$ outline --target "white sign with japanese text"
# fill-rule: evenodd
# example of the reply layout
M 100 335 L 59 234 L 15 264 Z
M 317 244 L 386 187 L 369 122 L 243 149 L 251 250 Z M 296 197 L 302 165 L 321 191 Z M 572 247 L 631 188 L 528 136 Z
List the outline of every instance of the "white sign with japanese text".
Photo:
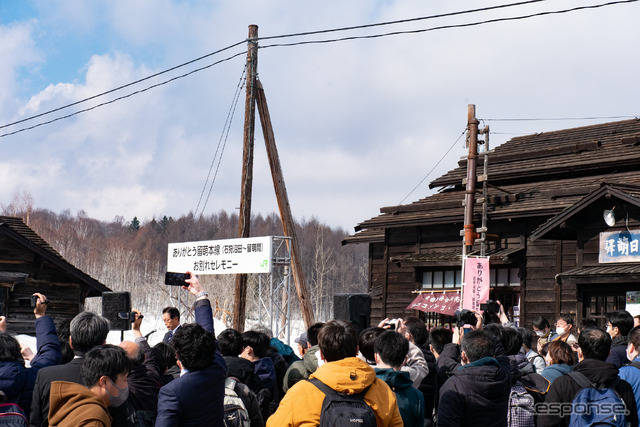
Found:
M 271 273 L 272 249 L 272 236 L 244 238 L 207 241 L 172 243 L 168 244 L 168 252 L 167 271 L 176 272 L 185 272 L 190 271 L 197 275 L 216 274 Z
M 640 231 L 636 230 L 631 231 L 627 230 L 622 231 L 606 232 L 600 232 L 599 263 L 630 262 L 640 262 Z

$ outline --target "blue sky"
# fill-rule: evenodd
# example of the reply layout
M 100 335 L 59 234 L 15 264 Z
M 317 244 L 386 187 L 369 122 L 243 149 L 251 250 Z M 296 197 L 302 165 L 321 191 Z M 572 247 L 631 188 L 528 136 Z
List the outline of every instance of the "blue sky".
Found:
M 259 50 L 259 76 L 264 85 L 294 217 L 301 219 L 315 217 L 328 224 L 347 228 L 378 214 L 380 207 L 398 204 L 445 154 L 465 128 L 468 103 L 476 104 L 478 118 L 539 118 L 604 117 L 599 120 L 490 122 L 492 144 L 500 144 L 512 136 L 609 121 L 606 116 L 638 116 L 640 58 L 637 54 L 639 3 L 470 27 L 328 44 L 268 48 Z M 157 0 L 135 1 L 5 1 L 0 2 L 0 125 L 27 118 L 131 82 L 246 39 L 248 24 L 258 24 L 261 37 L 404 19 L 506 3 L 497 1 L 426 2 L 419 0 L 364 2 L 235 1 L 223 2 Z M 7 204 L 15 191 L 27 191 L 34 197 L 36 206 L 59 212 L 66 209 L 109 221 L 116 216 L 146 219 L 195 211 L 246 60 L 241 56 L 188 77 L 74 117 L 0 139 L 0 202 Z M 244 91 L 232 122 L 216 181 L 204 214 L 239 207 Z M 424 28 L 601 3 L 593 0 L 550 0 L 516 8 L 352 32 L 338 36 Z M 256 131 L 255 176 L 252 211 L 266 214 L 277 210 L 260 127 Z M 456 166 L 465 149 L 459 141 L 406 203 L 429 195 L 428 182 Z M 244 45 L 118 94 L 123 95 L 246 49 Z M 1 134 L 19 129 L 17 125 L 0 130 Z

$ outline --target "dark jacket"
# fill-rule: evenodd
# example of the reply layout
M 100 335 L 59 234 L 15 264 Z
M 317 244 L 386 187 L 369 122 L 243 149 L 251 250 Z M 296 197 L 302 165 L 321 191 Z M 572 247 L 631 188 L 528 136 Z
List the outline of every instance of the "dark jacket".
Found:
M 509 355 L 508 357 L 510 361 L 512 378 L 512 382 L 514 382 L 522 376 L 533 373 L 535 372 L 535 368 L 528 360 L 524 354 L 519 353 L 514 355 Z
M 113 418 L 114 426 L 121 425 L 125 425 L 127 416 L 131 415 L 132 411 L 146 411 L 152 413 L 154 417 L 157 411 L 158 399 L 158 394 L 162 385 L 162 381 L 159 372 L 159 367 L 150 346 L 144 338 L 137 338 L 136 341 L 145 356 L 144 362 L 139 365 L 133 365 L 128 375 L 128 379 L 129 396 L 127 400 L 128 405 L 122 405 L 117 408 L 109 408 Z
M 164 386 L 175 379 L 179 378 L 181 370 L 180 369 L 177 365 L 172 365 L 161 377 L 162 385 Z
M 25 368 L 23 361 L 0 361 L 0 389 L 5 393 L 8 402 L 15 403 L 19 405 L 28 417 L 30 412 L 32 400 L 33 391 L 38 371 L 42 368 L 58 364 L 62 360 L 59 341 L 56 332 L 55 326 L 52 320 L 49 316 L 44 316 L 35 320 L 35 325 L 37 344 L 37 353 L 30 363 L 31 368 Z
M 618 369 L 612 364 L 603 361 L 592 359 L 586 359 L 575 366 L 574 370 L 580 372 L 593 382 L 598 386 L 607 385 L 611 384 L 618 376 Z M 554 403 L 571 403 L 581 388 L 575 380 L 568 375 L 565 375 L 558 378 L 552 383 L 548 394 L 545 399 L 545 404 Z M 638 416 L 636 403 L 632 388 L 627 382 L 620 379 L 615 389 L 623 400 L 627 408 L 630 413 L 627 417 L 627 422 L 631 422 L 631 426 L 638 426 Z M 538 415 L 538 427 L 559 426 L 568 426 L 569 422 L 569 416 L 562 417 L 558 415 Z
M 261 408 L 263 419 L 267 419 L 275 410 L 277 407 L 277 401 L 275 398 L 277 392 L 276 375 L 272 360 L 268 357 L 265 357 L 253 362 L 255 375 L 259 378 L 262 384 L 262 387 L 256 394 Z
M 273 400 L 275 403 L 279 403 L 283 396 L 284 396 L 283 385 L 286 372 L 289 367 L 289 365 L 285 359 L 274 347 L 270 347 L 267 352 L 267 355 L 271 360 L 273 364 L 276 376 L 276 385 L 274 389 Z
M 249 360 L 235 356 L 223 356 L 225 362 L 227 367 L 227 376 L 236 378 L 241 382 L 247 385 L 255 394 L 263 387 L 261 381 L 258 376 L 255 375 L 255 371 L 254 364 Z
M 158 412 L 155 427 L 184 426 L 222 426 L 224 394 L 224 386 L 226 375 L 226 365 L 219 351 L 215 351 L 212 365 L 202 370 L 187 373 L 165 385 L 160 390 L 158 402 Z M 209 300 L 205 300 L 195 302 L 195 314 L 196 322 L 209 332 L 214 333 L 212 312 Z
M 424 398 L 421 392 L 414 388 L 408 372 L 396 371 L 392 369 L 383 369 L 375 368 L 376 377 L 382 379 L 391 389 L 395 393 L 399 410 L 405 426 L 422 426 L 424 423 Z
M 260 406 L 257 398 L 255 394 L 248 386 L 241 382 L 236 378 L 229 375 L 229 378 L 233 378 L 236 382 L 234 388 L 235 393 L 242 399 L 250 418 L 251 427 L 264 427 L 265 424 L 262 415 Z
M 505 354 L 503 346 L 496 342 L 496 357 L 486 357 L 454 369 L 451 376 L 442 386 L 440 390 L 440 399 L 437 414 L 438 426 L 461 426 L 504 427 L 507 423 L 507 409 L 511 386 L 510 367 L 509 360 Z M 439 360 L 453 353 L 459 354 L 459 350 L 453 351 L 452 347 L 459 347 L 454 344 L 447 344 Z M 443 361 L 443 366 L 455 366 L 455 360 Z
M 626 355 L 626 351 L 628 343 L 628 340 L 626 336 L 618 336 L 612 339 L 611 352 L 606 361 L 606 362 L 614 364 L 618 369 L 623 366 L 628 364 L 629 362 Z
M 425 418 L 431 418 L 432 416 L 433 410 L 436 405 L 440 384 L 439 386 L 438 375 L 436 367 L 436 359 L 432 352 L 430 351 L 428 346 L 419 346 L 420 350 L 422 351 L 429 370 L 428 374 L 422 381 L 419 388 L 423 395 L 425 403 Z

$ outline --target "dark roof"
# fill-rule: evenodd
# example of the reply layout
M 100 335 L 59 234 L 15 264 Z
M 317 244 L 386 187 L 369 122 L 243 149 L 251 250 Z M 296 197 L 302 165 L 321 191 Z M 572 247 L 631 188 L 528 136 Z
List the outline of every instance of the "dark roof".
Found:
M 488 153 L 488 216 L 490 220 L 499 220 L 528 217 L 537 217 L 544 219 L 556 216 L 606 185 L 632 197 L 640 197 L 640 119 L 629 120 L 532 135 L 514 138 Z M 431 187 L 443 186 L 440 192 L 406 205 L 383 207 L 380 215 L 362 222 L 355 227 L 357 234 L 346 239 L 344 243 L 357 243 L 362 230 L 376 230 L 379 237 L 385 228 L 433 224 L 462 223 L 464 214 L 463 202 L 465 197 L 466 160 L 462 160 L 458 168 L 433 181 Z M 476 203 L 474 214 L 476 221 L 480 218 L 482 204 Z M 478 173 L 482 170 L 482 155 L 479 160 Z
M 579 175 L 590 174 L 601 168 L 605 159 L 609 169 L 622 170 L 629 168 L 636 169 L 640 160 L 640 119 L 629 120 L 516 137 L 491 151 L 489 155 L 488 170 L 490 181 L 495 183 L 504 182 L 521 181 L 532 178 L 538 180 L 543 176 L 562 176 L 575 177 Z M 452 185 L 459 185 L 466 176 L 467 161 L 464 159 L 459 162 L 459 167 L 451 171 L 430 183 L 431 188 Z M 478 165 L 483 163 L 481 155 Z
M 615 197 L 629 204 L 640 207 L 640 188 L 625 186 L 615 187 L 607 184 L 603 184 L 600 188 L 592 192 L 576 203 L 563 211 L 543 224 L 531 233 L 530 240 L 532 242 L 544 236 L 552 230 L 590 206 L 595 202 L 603 198 L 608 198 Z
M 435 263 L 442 264 L 449 263 L 453 265 L 461 265 L 462 259 L 462 249 L 458 251 L 440 252 L 425 252 L 416 254 L 412 254 L 394 257 L 390 260 L 400 264 L 430 264 Z M 519 256 L 524 252 L 524 248 L 500 248 L 486 251 L 485 255 L 490 257 L 494 261 L 508 263 Z M 480 250 L 467 253 L 467 256 L 480 256 Z
M 75 279 L 80 283 L 89 287 L 92 291 L 88 296 L 98 296 L 103 292 L 108 292 L 110 289 L 74 266 L 67 261 L 43 239 L 29 227 L 19 218 L 3 216 L 0 216 L 0 235 L 4 235 L 20 244 L 29 250 L 43 257 L 43 259 Z
M 610 277 L 636 275 L 640 275 L 640 264 L 636 263 L 621 263 L 619 264 L 607 264 L 596 266 L 583 267 L 564 272 L 557 275 L 558 279 L 585 276 L 594 277 L 595 276 Z

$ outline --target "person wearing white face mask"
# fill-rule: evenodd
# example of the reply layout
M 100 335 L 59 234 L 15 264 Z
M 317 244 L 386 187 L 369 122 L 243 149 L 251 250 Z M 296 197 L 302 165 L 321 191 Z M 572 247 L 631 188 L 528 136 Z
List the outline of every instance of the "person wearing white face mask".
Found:
M 559 340 L 564 341 L 572 347 L 574 351 L 577 351 L 578 341 L 576 337 L 572 334 L 573 330 L 573 320 L 571 315 L 565 314 L 560 314 L 557 319 L 555 324 L 557 337 L 552 341 Z
M 631 363 L 630 364 L 619 369 L 619 374 L 620 378 L 628 382 L 632 387 L 635 397 L 637 406 L 640 407 L 640 357 L 638 357 L 640 354 L 640 326 L 632 329 L 628 335 L 628 343 L 626 349 L 626 356 Z M 640 419 L 640 408 L 638 414 Z
M 54 427 L 73 427 L 81 425 L 90 425 L 100 427 L 111 427 L 112 419 L 108 411 L 108 407 L 118 407 L 126 402 L 128 395 L 128 388 L 127 377 L 129 372 L 130 364 L 125 350 L 117 346 L 106 344 L 86 352 L 81 369 L 81 374 L 84 382 L 87 386 L 65 381 L 55 381 L 51 383 L 49 417 L 49 426 Z
M 547 319 L 543 317 L 539 316 L 533 320 L 532 324 L 534 332 L 538 338 L 537 345 L 537 351 L 540 352 L 543 346 L 547 343 L 552 341 L 557 338 L 557 335 L 551 330 L 550 325 Z

